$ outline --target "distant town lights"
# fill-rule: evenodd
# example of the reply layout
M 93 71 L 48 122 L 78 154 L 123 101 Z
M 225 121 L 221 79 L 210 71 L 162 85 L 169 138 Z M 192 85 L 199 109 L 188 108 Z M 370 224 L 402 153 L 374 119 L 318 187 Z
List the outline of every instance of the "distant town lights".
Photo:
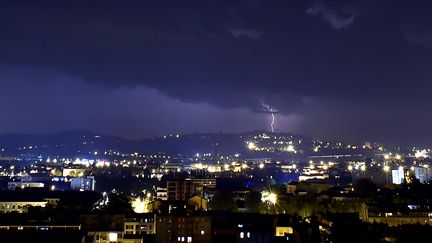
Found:
M 422 158 L 426 158 L 428 157 L 427 152 L 426 150 L 418 150 L 415 152 L 415 156 L 417 159 Z

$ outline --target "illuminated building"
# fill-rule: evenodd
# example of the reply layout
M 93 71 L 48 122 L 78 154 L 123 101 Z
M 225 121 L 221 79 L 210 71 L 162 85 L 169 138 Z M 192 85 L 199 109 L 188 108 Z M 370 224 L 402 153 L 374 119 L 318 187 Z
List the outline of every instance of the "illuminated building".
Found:
M 426 183 L 431 180 L 432 176 L 432 172 L 430 168 L 416 167 L 414 167 L 414 174 L 417 179 L 422 183 Z
M 313 194 L 322 192 L 328 190 L 330 186 L 329 185 L 327 181 L 328 180 L 307 180 L 309 181 L 292 182 L 287 185 L 287 193 L 295 194 L 297 193 L 304 192 Z
M 403 167 L 399 167 L 399 169 L 397 170 L 392 170 L 392 180 L 394 184 L 401 184 L 403 183 L 405 178 L 404 171 Z
M 197 195 L 203 195 L 203 191 L 204 187 L 209 188 L 216 188 L 216 179 L 190 179 L 188 178 L 184 180 L 173 180 L 167 182 L 167 188 L 168 200 L 186 200 L 191 197 Z
M 71 188 L 72 190 L 89 191 L 94 191 L 95 189 L 95 180 L 93 176 L 88 176 L 85 178 L 71 178 Z
M 157 215 L 156 218 L 156 243 L 170 242 L 201 243 L 211 242 L 211 221 L 212 221 L 210 216 L 192 215 L 185 216 L 163 215 Z
M 413 224 L 432 225 L 432 213 L 430 213 L 428 209 L 427 211 L 421 210 L 416 210 L 412 212 L 401 209 L 386 210 L 377 208 L 370 208 L 365 205 L 364 210 L 365 210 L 364 215 L 365 216 L 364 221 L 371 223 L 382 223 L 386 224 L 390 226 L 396 226 L 408 224 Z
M 138 218 L 129 218 L 125 219 L 124 226 L 124 233 L 127 234 L 133 234 L 131 235 L 140 234 L 155 234 L 156 232 L 156 224 L 155 219 L 156 215 L 150 214 L 146 214 L 144 215 L 140 215 L 140 217 Z
M 65 178 L 67 176 L 72 177 L 83 177 L 85 172 L 85 169 L 75 168 L 64 168 L 62 173 Z
M 106 215 L 83 215 L 79 218 L 83 229 L 87 230 L 87 237 L 94 242 L 108 243 L 109 242 L 123 242 L 124 229 L 124 225 L 125 219 L 124 215 L 110 215 L 104 214 Z
M 164 201 L 168 200 L 168 195 L 167 188 L 157 187 L 156 192 L 156 199 L 159 199 Z
M 280 237 L 286 236 L 288 235 L 292 235 L 293 233 L 293 228 L 291 227 L 283 227 L 277 226 L 276 229 L 275 236 Z
M 18 201 L 10 200 L 12 201 L 2 199 L 0 202 L 0 212 L 5 213 L 17 212 L 18 213 L 25 213 L 27 212 L 29 207 L 45 207 L 48 203 L 47 201 L 41 200 L 36 200 Z
M 7 184 L 8 190 L 14 190 L 18 188 L 22 189 L 29 188 L 42 188 L 44 187 L 44 183 L 38 182 L 8 182 L 8 186 Z

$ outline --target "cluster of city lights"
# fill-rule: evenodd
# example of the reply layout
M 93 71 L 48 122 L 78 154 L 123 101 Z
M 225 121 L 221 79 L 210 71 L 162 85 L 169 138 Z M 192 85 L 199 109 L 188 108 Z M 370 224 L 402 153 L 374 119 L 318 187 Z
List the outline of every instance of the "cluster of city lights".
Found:
M 264 191 L 262 192 L 262 196 L 261 198 L 262 202 L 269 203 L 273 205 L 275 205 L 277 202 L 277 194 L 273 192 L 269 191 Z

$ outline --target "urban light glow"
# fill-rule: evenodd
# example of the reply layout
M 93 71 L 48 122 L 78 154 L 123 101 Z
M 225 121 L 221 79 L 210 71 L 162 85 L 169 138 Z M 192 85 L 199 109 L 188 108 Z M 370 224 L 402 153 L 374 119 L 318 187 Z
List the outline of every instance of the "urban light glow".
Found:
M 144 198 L 140 197 L 135 198 L 132 202 L 131 205 L 135 213 L 144 213 L 148 212 L 148 207 L 149 199 L 151 195 L 147 194 L 147 197 Z
M 257 148 L 255 144 L 256 143 L 250 142 L 248 142 L 247 146 L 249 150 L 255 150 Z
M 264 202 L 270 203 L 274 205 L 277 203 L 277 194 L 272 192 L 267 191 L 263 191 L 265 192 L 262 192 L 262 196 L 261 200 Z
M 415 156 L 417 159 L 422 158 L 426 158 L 428 157 L 427 152 L 426 150 L 418 150 L 415 152 Z

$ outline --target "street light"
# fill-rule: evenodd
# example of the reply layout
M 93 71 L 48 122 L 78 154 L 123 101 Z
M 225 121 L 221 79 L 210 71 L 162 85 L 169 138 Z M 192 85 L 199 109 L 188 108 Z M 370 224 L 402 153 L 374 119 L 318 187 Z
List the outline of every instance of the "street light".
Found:
M 386 175 L 386 184 L 388 184 L 388 179 L 390 168 L 388 165 L 384 165 L 383 169 Z
M 277 202 L 277 194 L 272 192 L 266 191 L 265 190 L 262 194 L 262 198 L 261 198 L 263 202 L 267 202 L 273 204 L 274 206 Z
M 267 211 L 268 213 L 273 206 L 273 208 L 274 212 L 277 213 L 276 202 L 277 204 L 277 194 L 273 192 L 269 191 L 264 191 L 263 193 L 262 191 L 262 196 L 261 200 L 265 203 L 267 204 Z

